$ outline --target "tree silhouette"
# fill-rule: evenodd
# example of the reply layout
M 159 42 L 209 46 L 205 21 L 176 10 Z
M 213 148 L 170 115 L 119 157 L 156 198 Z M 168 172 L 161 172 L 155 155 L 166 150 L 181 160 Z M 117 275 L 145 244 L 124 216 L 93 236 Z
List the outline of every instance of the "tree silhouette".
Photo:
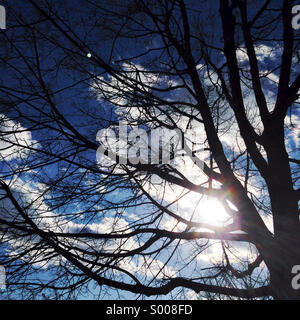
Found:
M 218 299 L 299 299 L 299 292 L 292 287 L 292 267 L 300 264 L 299 242 L 300 232 L 298 203 L 300 199 L 299 178 L 299 31 L 292 28 L 294 0 L 248 1 L 244 0 L 196 1 L 173 0 L 71 1 L 42 1 L 28 0 L 25 4 L 21 1 L 3 1 L 7 14 L 7 30 L 1 30 L 0 64 L 3 76 L 0 82 L 0 153 L 1 157 L 0 204 L 1 265 L 6 267 L 8 293 L 23 298 L 52 297 L 74 299 L 83 295 L 98 297 L 124 293 L 135 297 L 148 296 L 188 297 L 194 292 L 206 297 Z M 127 145 L 118 123 L 126 123 L 128 131 L 140 128 L 149 134 L 155 130 L 179 130 L 195 159 L 188 154 L 177 155 L 173 145 L 170 162 L 122 163 L 118 157 L 114 160 L 106 154 L 98 154 L 100 140 L 95 140 L 99 129 L 108 129 L 119 137 L 118 143 Z M 152 139 L 158 150 L 165 147 Z M 204 164 L 200 169 L 194 161 Z M 145 143 L 147 153 L 152 149 Z

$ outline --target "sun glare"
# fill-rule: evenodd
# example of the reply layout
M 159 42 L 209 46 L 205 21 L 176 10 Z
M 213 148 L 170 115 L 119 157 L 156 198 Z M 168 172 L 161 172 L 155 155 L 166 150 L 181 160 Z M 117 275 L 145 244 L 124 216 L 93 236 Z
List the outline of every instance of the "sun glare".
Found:
M 221 225 L 226 223 L 230 217 L 227 213 L 222 205 L 218 200 L 212 199 L 203 199 L 200 203 L 199 205 L 200 217 L 203 222 L 215 225 Z

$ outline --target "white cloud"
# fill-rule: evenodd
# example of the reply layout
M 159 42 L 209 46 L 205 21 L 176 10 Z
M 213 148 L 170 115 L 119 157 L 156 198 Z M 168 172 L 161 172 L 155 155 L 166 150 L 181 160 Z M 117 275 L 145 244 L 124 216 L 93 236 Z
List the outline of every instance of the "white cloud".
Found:
M 25 128 L 20 124 L 9 119 L 5 116 L 0 114 L 0 160 L 5 160 L 9 161 L 17 158 L 24 157 L 28 156 L 30 152 L 27 148 L 29 146 L 36 147 L 37 141 L 33 140 L 32 137 L 31 132 Z

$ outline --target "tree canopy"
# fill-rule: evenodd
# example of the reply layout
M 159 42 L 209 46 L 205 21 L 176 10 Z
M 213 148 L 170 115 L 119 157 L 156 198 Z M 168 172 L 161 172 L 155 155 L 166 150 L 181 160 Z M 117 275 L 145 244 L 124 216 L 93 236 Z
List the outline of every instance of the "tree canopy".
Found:
M 7 14 L 7 29 L 0 31 L 0 219 L 0 264 L 6 268 L 7 292 L 11 298 L 33 299 L 50 296 L 59 299 L 87 297 L 147 297 L 229 299 L 300 299 L 300 293 L 292 287 L 293 266 L 300 265 L 299 182 L 299 98 L 300 78 L 299 57 L 300 33 L 292 25 L 296 2 L 291 0 L 222 0 L 216 1 L 192 0 L 129 0 L 23 1 L 3 1 Z M 100 152 L 99 146 L 114 149 L 116 158 L 109 152 Z M 178 144 L 174 132 L 179 133 L 184 151 Z M 128 152 L 134 155 L 134 161 L 120 161 L 128 157 Z M 161 155 L 165 150 L 170 157 L 166 162 Z M 157 162 L 152 162 L 154 149 Z M 150 135 L 158 131 L 162 136 Z

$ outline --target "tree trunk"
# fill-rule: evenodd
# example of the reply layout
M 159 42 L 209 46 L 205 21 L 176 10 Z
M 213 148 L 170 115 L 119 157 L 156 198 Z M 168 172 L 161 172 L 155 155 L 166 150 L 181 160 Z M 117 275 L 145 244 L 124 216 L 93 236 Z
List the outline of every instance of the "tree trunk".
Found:
M 271 127 L 266 130 L 267 144 L 266 150 L 268 155 L 269 169 L 269 175 L 267 181 L 273 215 L 274 231 L 274 240 L 266 251 L 266 262 L 268 266 L 270 274 L 270 283 L 274 298 L 282 300 L 300 299 L 300 290 L 293 289 L 292 284 L 292 279 L 296 276 L 292 272 L 293 267 L 300 264 L 300 226 L 298 210 L 298 202 L 294 194 L 293 184 L 288 157 L 285 146 L 284 133 L 284 129 L 282 123 L 278 122 L 273 122 Z
M 298 290 L 292 286 L 292 279 L 297 275 L 292 273 L 292 270 L 295 265 L 300 265 L 300 259 L 299 240 L 296 245 L 296 243 L 290 239 L 286 239 L 282 240 L 275 240 L 273 248 L 270 253 L 271 253 L 269 269 L 270 275 L 270 285 L 274 299 L 281 300 L 300 300 L 300 289 Z M 290 238 L 294 237 L 290 232 L 289 237 Z M 294 236 L 299 238 L 299 234 Z

